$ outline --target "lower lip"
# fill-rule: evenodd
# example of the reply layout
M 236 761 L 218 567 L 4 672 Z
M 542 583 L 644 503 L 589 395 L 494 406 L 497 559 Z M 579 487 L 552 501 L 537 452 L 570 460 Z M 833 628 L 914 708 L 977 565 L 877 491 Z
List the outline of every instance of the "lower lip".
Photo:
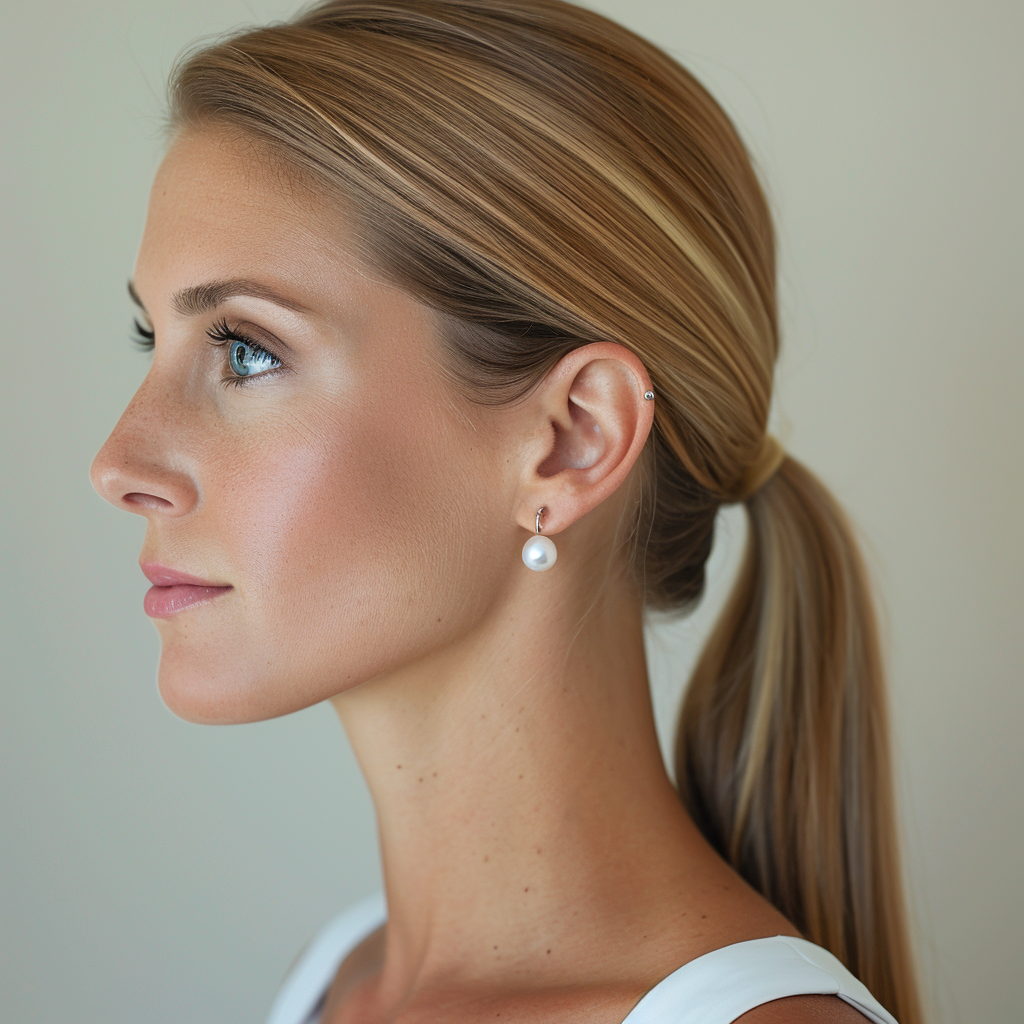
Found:
M 233 588 L 229 586 L 204 586 L 184 584 L 178 584 L 170 586 L 152 586 L 146 594 L 144 601 L 144 611 L 150 618 L 169 618 L 187 608 L 195 605 L 209 602 Z

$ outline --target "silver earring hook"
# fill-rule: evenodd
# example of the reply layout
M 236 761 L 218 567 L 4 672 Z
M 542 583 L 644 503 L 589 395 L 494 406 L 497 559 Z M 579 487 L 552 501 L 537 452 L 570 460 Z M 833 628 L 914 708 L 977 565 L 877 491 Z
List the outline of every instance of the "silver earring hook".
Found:
M 540 519 L 542 514 L 547 511 L 547 506 L 542 506 L 536 513 L 535 529 L 537 534 L 541 533 Z

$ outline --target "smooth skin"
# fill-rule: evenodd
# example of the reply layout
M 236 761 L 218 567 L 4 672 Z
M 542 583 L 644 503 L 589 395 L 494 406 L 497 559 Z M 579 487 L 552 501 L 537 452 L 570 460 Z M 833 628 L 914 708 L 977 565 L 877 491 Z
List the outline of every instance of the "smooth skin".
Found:
M 665 772 L 653 724 L 642 635 L 642 598 L 624 573 L 624 552 L 638 494 L 638 459 L 651 429 L 654 405 L 642 396 L 651 383 L 639 358 L 616 343 L 586 344 L 568 353 L 523 400 L 500 408 L 475 405 L 442 374 L 443 344 L 432 311 L 362 263 L 350 218 L 311 195 L 250 142 L 218 131 L 190 131 L 174 140 L 156 176 L 132 283 L 156 340 L 151 369 L 92 465 L 93 485 L 111 503 L 148 519 L 141 557 L 233 589 L 155 623 L 163 641 L 158 684 L 167 707 L 191 722 L 225 723 L 264 720 L 331 699 L 365 773 L 377 810 L 390 920 L 343 963 L 330 992 L 323 1024 L 457 1024 L 485 1020 L 619 1024 L 645 991 L 688 960 L 738 940 L 800 933 L 713 852 L 684 810 Z M 801 996 L 766 1004 L 741 1017 L 745 1024 L 863 1024 L 864 1017 L 834 996 Z M 236 384 L 226 354 L 206 333 L 220 319 L 273 354 L 281 365 Z M 543 530 L 558 544 L 558 564 L 541 574 L 526 569 L 519 554 L 543 505 Z M 217 293 L 185 290 L 213 282 L 234 282 Z

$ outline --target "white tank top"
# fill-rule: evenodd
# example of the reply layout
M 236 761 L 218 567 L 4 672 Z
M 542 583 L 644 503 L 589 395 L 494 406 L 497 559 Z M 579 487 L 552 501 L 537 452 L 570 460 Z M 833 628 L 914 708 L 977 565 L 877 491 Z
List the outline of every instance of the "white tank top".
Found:
M 744 1013 L 764 1003 L 784 997 L 807 994 L 830 994 L 839 996 L 875 1024 L 898 1024 L 858 979 L 831 953 L 806 939 L 776 936 L 734 943 L 693 959 L 659 982 L 641 998 L 622 1024 L 730 1024 Z M 386 921 L 384 898 L 379 894 L 358 902 L 334 918 L 314 937 L 287 976 L 274 1001 L 266 1024 L 318 1024 L 327 990 L 343 960 L 356 945 Z

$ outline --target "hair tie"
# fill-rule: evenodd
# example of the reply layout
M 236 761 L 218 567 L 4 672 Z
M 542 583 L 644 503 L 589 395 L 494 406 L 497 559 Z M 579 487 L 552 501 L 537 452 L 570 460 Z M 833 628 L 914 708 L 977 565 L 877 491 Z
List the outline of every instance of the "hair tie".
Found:
M 774 475 L 787 456 L 786 451 L 772 435 L 766 434 L 762 442 L 760 453 L 758 457 L 750 466 L 744 476 L 736 502 L 746 502 Z

